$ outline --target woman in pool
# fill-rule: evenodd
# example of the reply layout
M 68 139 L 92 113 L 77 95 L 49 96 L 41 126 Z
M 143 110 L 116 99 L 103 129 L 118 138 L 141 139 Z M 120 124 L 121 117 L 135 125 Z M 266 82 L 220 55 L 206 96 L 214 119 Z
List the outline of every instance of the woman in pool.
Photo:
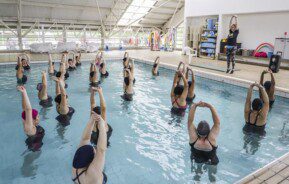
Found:
M 217 156 L 217 138 L 219 134 L 220 130 L 220 119 L 215 108 L 212 105 L 205 102 L 200 102 L 192 105 L 189 113 L 188 122 L 188 128 L 191 150 L 191 159 L 196 161 L 194 162 L 199 163 L 203 163 L 212 165 L 216 165 L 220 162 Z M 196 128 L 193 122 L 194 122 L 195 114 L 197 107 L 202 107 L 209 108 L 212 114 L 212 116 L 214 124 L 212 128 L 210 130 L 210 125 L 204 120 L 200 122 Z
M 99 66 L 99 68 L 100 74 L 102 78 L 107 78 L 109 75 L 108 71 L 106 69 L 106 62 L 103 60 Z
M 195 77 L 193 72 L 191 68 L 188 67 L 186 73 L 186 79 L 189 80 L 189 73 L 191 73 L 191 81 L 188 81 L 189 88 L 188 91 L 188 95 L 186 99 L 186 100 L 188 103 L 192 103 L 195 98 Z
M 34 109 L 32 109 L 29 98 L 27 94 L 27 92 L 24 86 L 18 86 L 17 89 L 21 92 L 22 96 L 22 110 L 23 108 L 22 116 L 22 120 L 24 128 L 24 131 L 28 138 L 25 141 L 29 149 L 33 151 L 38 151 L 41 147 L 43 145 L 42 140 L 45 134 L 45 130 L 39 125 L 40 118 L 39 117 L 38 111 Z
M 174 114 L 183 116 L 187 107 L 187 103 L 186 100 L 188 93 L 188 83 L 186 78 L 182 72 L 181 71 L 177 71 L 175 74 L 175 75 L 171 91 L 171 97 L 172 107 L 171 112 Z M 179 84 L 178 81 L 178 80 L 180 76 L 182 80 L 184 85 Z
M 111 137 L 113 129 L 112 128 L 107 122 L 106 119 L 106 105 L 105 100 L 103 94 L 102 88 L 100 87 L 94 88 L 96 87 L 92 87 L 91 90 L 90 102 L 91 106 L 91 113 L 92 111 L 101 116 L 104 121 L 107 135 L 107 146 L 109 146 L 109 138 Z M 99 131 L 97 127 L 98 126 L 97 122 L 93 128 L 93 130 L 91 136 L 91 143 L 97 145 L 99 135 Z M 99 96 L 100 104 L 100 106 L 97 106 L 95 100 L 95 92 L 98 92 Z
M 30 70 L 30 63 L 29 65 L 30 61 L 30 57 L 25 53 L 23 54 L 19 54 L 18 57 L 21 58 L 21 63 L 24 70 Z M 15 68 L 17 71 L 19 67 L 19 66 L 19 62 Z M 26 58 L 25 60 L 23 57 L 24 55 Z
M 80 51 L 78 56 L 75 56 L 75 61 L 76 61 L 75 65 L 77 66 L 81 66 L 81 53 Z
M 70 120 L 75 111 L 72 107 L 69 106 L 68 100 L 68 96 L 66 93 L 65 88 L 65 84 L 63 79 L 61 78 L 53 77 L 53 79 L 56 83 L 56 96 L 54 100 L 56 103 L 56 109 L 59 115 L 56 119 L 65 126 L 70 124 Z
M 72 58 L 68 59 L 68 66 L 69 64 L 68 70 L 71 71 L 75 70 L 76 68 L 75 62 L 74 59 L 70 59 Z M 74 56 L 73 55 L 73 57 L 74 57 Z
M 124 93 L 122 97 L 124 100 L 128 101 L 132 101 L 133 99 L 133 82 L 134 78 L 130 69 L 126 68 L 128 69 L 124 69 L 125 76 L 124 79 L 123 90 L 124 88 Z
M 90 77 L 89 75 L 90 86 L 95 87 L 97 87 L 100 83 L 98 79 L 98 73 L 96 65 L 97 64 L 91 63 L 90 70 Z
M 269 98 L 269 105 L 271 109 L 275 101 L 275 78 L 272 71 L 270 70 L 264 70 L 261 75 L 260 81 L 260 85 L 262 85 L 264 87 Z M 270 73 L 271 79 L 271 81 L 266 81 L 264 84 L 264 75 L 268 73 Z M 260 97 L 261 99 L 261 95 L 260 93 Z
M 47 91 L 47 82 L 46 73 L 44 70 L 42 73 L 42 83 L 38 83 L 37 87 L 38 93 L 38 97 L 40 101 L 39 104 L 44 107 L 51 107 L 52 105 L 52 97 L 50 96 L 48 96 Z
M 52 62 L 52 58 L 50 53 L 48 54 L 49 60 L 49 64 L 48 62 L 49 66 L 48 71 L 49 75 L 55 75 L 57 72 L 54 67 L 54 62 Z
M 27 77 L 24 73 L 24 70 L 22 66 L 21 58 L 19 56 L 18 59 L 18 65 L 16 73 L 17 81 L 18 84 L 23 85 L 27 82 Z
M 236 15 L 232 17 L 230 21 L 229 32 L 229 34 L 227 38 L 226 52 L 227 58 L 227 69 L 226 73 L 234 74 L 235 60 L 235 56 L 237 48 L 237 39 L 239 32 L 238 26 L 237 23 L 237 17 Z M 232 63 L 232 68 L 230 71 L 230 63 Z M 233 23 L 233 19 L 235 18 L 235 23 Z
M 160 61 L 160 57 L 158 56 L 155 61 L 152 69 L 152 75 L 157 76 L 159 76 L 159 71 L 158 70 Z
M 259 84 L 255 83 L 254 83 L 252 84 L 251 84 L 248 90 L 248 92 L 245 106 L 244 115 L 246 123 L 243 129 L 244 134 L 245 133 L 256 133 L 261 135 L 265 135 L 266 133 L 265 129 L 266 121 L 269 109 L 269 99 L 264 87 Z M 258 87 L 261 94 L 262 99 L 258 98 L 255 98 L 251 104 L 251 99 L 253 91 L 254 86 Z M 251 108 L 252 105 L 252 110 Z
M 96 55 L 95 62 L 96 66 L 98 66 L 99 67 L 102 62 L 103 58 L 103 52 L 102 51 L 98 51 Z
M 107 146 L 107 136 L 106 132 L 105 123 L 101 116 L 92 111 L 90 119 L 85 128 L 78 148 L 74 156 L 73 160 L 72 177 L 73 177 L 72 181 L 77 184 L 95 183 L 96 184 L 105 184 L 107 181 L 107 177 L 103 171 L 105 162 L 105 157 Z M 99 132 L 99 137 L 97 143 L 97 148 L 95 149 L 90 143 L 90 139 L 93 128 L 97 124 Z

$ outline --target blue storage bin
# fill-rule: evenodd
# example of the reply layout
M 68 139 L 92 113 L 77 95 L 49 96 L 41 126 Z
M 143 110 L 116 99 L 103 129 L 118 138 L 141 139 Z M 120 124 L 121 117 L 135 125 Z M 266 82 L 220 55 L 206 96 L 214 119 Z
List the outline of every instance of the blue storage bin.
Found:
M 273 54 L 273 52 L 268 52 L 267 55 L 268 59 L 269 57 L 270 59 Z
M 214 29 L 214 19 L 207 19 L 207 29 L 212 30 Z

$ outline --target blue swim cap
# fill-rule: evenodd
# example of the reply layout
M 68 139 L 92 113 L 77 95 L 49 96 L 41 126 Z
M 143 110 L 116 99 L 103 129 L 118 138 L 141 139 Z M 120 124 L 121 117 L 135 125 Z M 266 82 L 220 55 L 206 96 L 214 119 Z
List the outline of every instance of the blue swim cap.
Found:
M 74 156 L 73 163 L 73 167 L 76 169 L 87 167 L 88 167 L 93 160 L 94 158 L 94 150 L 93 146 L 89 145 L 84 145 L 77 149 L 77 150 Z

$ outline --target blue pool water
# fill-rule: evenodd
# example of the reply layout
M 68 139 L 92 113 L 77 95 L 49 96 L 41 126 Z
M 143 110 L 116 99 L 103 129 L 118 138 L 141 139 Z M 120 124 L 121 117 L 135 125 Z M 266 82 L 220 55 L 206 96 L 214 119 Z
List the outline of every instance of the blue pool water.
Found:
M 108 183 L 117 184 L 148 184 L 152 183 L 167 184 L 183 184 L 198 181 L 205 183 L 216 181 L 218 183 L 232 183 L 236 181 L 280 156 L 289 150 L 289 125 L 287 121 L 289 100 L 277 97 L 274 107 L 268 116 L 267 134 L 265 138 L 259 139 L 252 137 L 244 137 L 242 130 L 244 124 L 243 111 L 247 89 L 197 77 L 196 92 L 196 101 L 202 100 L 211 103 L 216 107 L 221 119 L 221 131 L 218 141 L 219 147 L 217 151 L 220 161 L 217 167 L 199 166 L 191 163 L 190 156 L 190 148 L 188 143 L 187 122 L 187 115 L 182 118 L 175 117 L 170 114 L 170 90 L 174 73 L 170 70 L 160 69 L 160 76 L 156 78 L 151 76 L 151 66 L 139 63 L 136 64 L 136 73 L 135 96 L 133 102 L 124 102 L 120 96 L 123 92 L 122 87 L 122 63 L 118 61 L 108 62 L 110 76 L 102 84 L 107 105 L 108 122 L 114 129 L 106 157 L 105 171 L 108 177 Z M 16 90 L 16 83 L 14 66 L 0 66 L 0 115 L 1 119 L 0 138 L 0 180 L 1 184 L 13 183 L 17 184 L 36 183 L 51 183 L 56 184 L 71 183 L 71 172 L 72 160 L 83 130 L 89 118 L 89 98 L 88 79 L 89 63 L 87 62 L 76 71 L 70 73 L 70 77 L 67 82 L 69 86 L 67 91 L 70 105 L 76 109 L 70 125 L 66 127 L 61 127 L 55 119 L 57 113 L 54 106 L 48 109 L 41 108 L 38 104 L 36 85 L 40 80 L 41 70 L 46 70 L 47 64 L 36 64 L 32 66 L 26 87 L 33 107 L 40 111 L 41 123 L 45 130 L 44 145 L 39 152 L 28 152 L 24 142 L 26 138 L 21 121 L 21 96 Z M 205 119 L 212 123 L 211 113 L 207 110 L 197 109 L 196 122 Z M 55 96 L 54 82 L 49 79 L 49 95 Z

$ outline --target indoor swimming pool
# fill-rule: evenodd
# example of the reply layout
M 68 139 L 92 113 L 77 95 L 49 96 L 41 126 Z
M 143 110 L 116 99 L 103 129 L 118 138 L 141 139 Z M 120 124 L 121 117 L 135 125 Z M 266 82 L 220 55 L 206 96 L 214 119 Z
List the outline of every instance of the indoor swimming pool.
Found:
M 159 77 L 152 77 L 151 66 L 137 62 L 135 70 L 136 83 L 134 87 L 135 93 L 133 102 L 123 101 L 121 97 L 123 93 L 123 68 L 121 60 L 116 61 L 108 61 L 107 66 L 110 76 L 102 81 L 102 86 L 107 106 L 107 119 L 113 130 L 106 156 L 105 172 L 108 177 L 108 184 L 184 184 L 197 182 L 206 183 L 212 182 L 221 183 L 233 183 L 289 151 L 289 99 L 277 97 L 274 107 L 269 113 L 266 130 L 268 134 L 262 138 L 244 136 L 242 129 L 244 123 L 244 104 L 247 93 L 247 89 L 198 77 L 196 79 L 196 101 L 206 101 L 215 106 L 221 119 L 221 133 L 217 139 L 218 145 L 217 154 L 221 162 L 216 166 L 197 165 L 190 160 L 190 150 L 187 123 L 188 108 L 185 118 L 171 115 L 171 109 L 170 93 L 174 72 L 170 70 L 161 68 Z M 68 87 L 67 92 L 69 99 L 69 104 L 76 110 L 69 126 L 63 127 L 54 119 L 58 115 L 55 109 L 55 103 L 52 108 L 45 109 L 40 106 L 38 100 L 36 86 L 41 80 L 41 71 L 47 70 L 47 64 L 32 64 L 32 70 L 27 73 L 28 77 L 26 88 L 33 108 L 40 110 L 40 125 L 46 130 L 41 151 L 34 152 L 28 151 L 24 141 L 26 137 L 21 120 L 21 95 L 16 89 L 15 65 L 0 66 L 0 115 L 1 119 L 0 140 L 1 151 L 0 158 L 0 183 L 26 184 L 31 183 L 49 183 L 58 184 L 71 183 L 71 170 L 73 157 L 79 143 L 82 132 L 89 118 L 90 113 L 89 90 L 89 62 L 83 62 L 82 66 L 75 71 L 70 72 L 70 77 L 67 81 Z M 206 109 L 197 109 L 195 124 L 204 119 L 212 124 L 211 113 Z M 48 94 L 55 98 L 55 82 L 48 78 Z M 99 105 L 98 96 L 96 99 Z

